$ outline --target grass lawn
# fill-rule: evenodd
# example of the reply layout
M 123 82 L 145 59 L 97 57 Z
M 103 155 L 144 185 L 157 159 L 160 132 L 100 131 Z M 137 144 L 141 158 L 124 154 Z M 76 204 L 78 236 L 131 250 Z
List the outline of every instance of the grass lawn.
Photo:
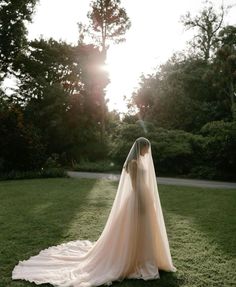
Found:
M 41 179 L 10 181 L 0 182 L 0 287 L 36 286 L 35 284 L 22 280 L 11 280 L 11 274 L 12 270 L 19 260 L 25 260 L 45 248 L 72 240 L 81 239 L 88 239 L 94 241 L 99 237 L 105 224 L 114 199 L 118 182 L 105 180 L 58 178 L 56 179 Z M 177 269 L 177 273 L 160 272 L 161 279 L 147 281 L 131 279 L 113 283 L 114 286 L 148 286 L 167 287 L 180 286 L 187 287 L 236 286 L 236 190 L 224 189 L 213 189 L 159 185 L 159 190 L 170 246 L 173 262 Z M 49 284 L 43 284 L 39 286 L 53 286 Z

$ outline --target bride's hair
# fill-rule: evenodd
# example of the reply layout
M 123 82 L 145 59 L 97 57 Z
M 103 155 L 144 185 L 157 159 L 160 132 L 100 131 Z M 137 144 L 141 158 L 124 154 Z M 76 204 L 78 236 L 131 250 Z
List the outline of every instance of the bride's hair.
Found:
M 137 138 L 133 144 L 133 145 L 127 157 L 123 167 L 128 173 L 128 169 L 129 163 L 133 160 L 137 160 L 140 155 L 140 151 L 141 151 L 143 147 L 150 147 L 151 144 L 149 140 L 144 137 L 140 137 L 138 138 Z

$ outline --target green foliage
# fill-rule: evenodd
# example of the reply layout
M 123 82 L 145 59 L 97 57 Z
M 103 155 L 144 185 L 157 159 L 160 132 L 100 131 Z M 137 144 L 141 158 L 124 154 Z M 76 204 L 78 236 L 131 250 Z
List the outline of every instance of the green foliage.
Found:
M 170 174 L 175 175 L 177 174 L 188 175 L 193 165 L 197 163 L 198 157 L 201 150 L 201 144 L 202 138 L 186 132 L 181 130 L 168 130 L 160 128 L 156 129 L 155 133 L 151 135 L 154 143 L 152 147 L 155 166 L 157 167 L 157 172 L 164 174 Z
M 125 41 L 124 35 L 131 25 L 131 23 L 125 9 L 120 6 L 121 2 L 120 0 L 93 0 L 91 3 L 91 11 L 87 14 L 90 21 L 90 26 L 87 32 L 90 31 L 93 37 L 102 47 L 104 52 L 108 49 L 107 42 L 112 42 L 119 43 Z
M 56 167 L 52 168 L 46 168 L 44 169 L 43 167 L 39 174 L 40 174 L 41 179 L 42 178 L 46 178 L 63 177 L 68 177 L 68 176 L 64 168 L 62 167 Z
M 180 129 L 191 132 L 197 132 L 202 126 L 208 122 L 222 119 L 227 120 L 231 120 L 231 104 L 230 97 L 226 96 L 221 90 L 225 90 L 225 83 L 220 86 L 215 84 L 220 75 L 213 72 L 215 64 L 208 64 L 201 59 L 187 58 L 180 55 L 174 55 L 171 59 L 161 66 L 156 73 L 142 78 L 140 88 L 133 95 L 133 100 L 139 110 L 139 113 L 142 119 L 153 122 L 159 127 L 170 129 Z M 222 83 L 222 79 L 217 82 Z
M 122 165 L 135 139 L 145 134 L 143 130 L 141 124 L 140 126 L 141 122 L 137 122 L 136 124 L 132 124 L 124 123 L 120 124 L 114 131 L 112 135 L 109 154 L 109 157 L 120 165 Z M 142 122 L 142 123 L 145 126 L 150 123 Z
M 236 84 L 236 53 L 235 49 L 236 37 L 236 26 L 224 26 L 224 16 L 229 7 L 221 7 L 219 11 L 214 6 L 212 2 L 206 1 L 203 7 L 197 15 L 193 17 L 189 12 L 180 19 L 187 29 L 196 29 L 197 32 L 190 43 L 189 54 L 184 51 L 176 52 L 167 62 L 163 64 L 151 75 L 141 77 L 140 88 L 133 95 L 133 103 L 138 107 L 139 113 L 142 119 L 153 122 L 159 127 L 170 129 L 181 129 L 186 131 L 198 133 L 202 126 L 209 122 L 218 120 L 231 121 L 236 118 L 236 106 L 235 102 Z
M 125 33 L 130 26 L 130 21 L 119 0 L 97 0 L 91 2 L 91 10 L 88 15 L 90 19 L 90 31 L 85 29 L 83 33 L 92 33 L 99 38 L 102 51 L 94 44 L 85 44 L 82 37 L 74 47 L 62 41 L 39 39 L 27 42 L 25 25 L 31 18 L 37 0 L 22 0 L 20 4 L 16 0 L 0 2 L 0 84 L 7 73 L 13 73 L 18 80 L 18 89 L 9 97 L 0 89 L 0 172 L 22 171 L 58 168 L 62 165 L 73 166 L 77 165 L 77 169 L 106 171 L 109 167 L 110 162 L 115 162 L 118 167 L 122 165 L 135 138 L 142 136 L 148 137 L 152 142 L 155 167 L 161 174 L 201 176 L 211 178 L 234 178 L 235 156 L 235 129 L 233 121 L 236 117 L 235 93 L 236 93 L 235 26 L 223 26 L 224 8 L 219 12 L 211 5 L 205 6 L 195 18 L 187 14 L 183 22 L 187 28 L 198 28 L 197 41 L 192 41 L 190 53 L 180 52 L 175 54 L 152 75 L 142 76 L 140 86 L 129 103 L 130 111 L 120 124 L 119 114 L 108 112 L 105 96 L 105 88 L 109 82 L 108 74 L 101 69 L 105 59 L 109 41 L 118 42 L 123 41 Z M 137 106 L 140 113 L 131 115 Z M 104 160 L 108 155 L 110 160 Z
M 12 170 L 8 172 L 0 172 L 0 180 L 12 180 L 25 179 L 44 178 L 50 178 L 65 177 L 69 177 L 63 168 L 43 168 L 40 170 L 34 170 L 22 171 Z
M 180 175 L 188 177 L 199 177 L 213 179 L 235 179 L 236 169 L 236 127 L 235 122 L 227 122 L 221 121 L 211 122 L 203 126 L 199 134 L 194 134 L 180 130 L 170 130 L 157 127 L 151 123 L 138 121 L 134 124 L 122 123 L 116 130 L 112 142 L 110 154 L 111 159 L 119 165 L 123 163 L 131 146 L 136 138 L 142 136 L 146 137 L 152 142 L 152 153 L 157 175 Z
M 204 137 L 203 156 L 205 160 L 205 166 L 207 166 L 211 172 L 211 178 L 216 178 L 222 177 L 226 179 L 231 179 L 235 178 L 236 168 L 236 122 L 214 121 L 216 122 L 210 122 L 203 126 L 200 132 Z
M 100 160 L 93 162 L 86 160 L 81 160 L 79 163 L 74 166 L 73 170 L 78 171 L 97 172 L 114 172 L 120 171 L 121 167 L 113 162 L 108 160 Z
M 68 143 L 66 139 L 65 141 L 68 131 L 68 124 L 66 120 L 66 109 L 68 102 L 66 95 L 58 83 L 44 88 L 44 92 L 43 99 L 33 99 L 29 101 L 24 110 L 26 118 L 28 122 L 32 122 L 41 132 L 44 144 L 46 147 L 46 155 L 49 155 L 53 153 L 62 153 L 65 149 Z
M 225 26 L 219 33 L 219 38 L 220 46 L 216 54 L 214 59 L 212 73 L 211 77 L 214 85 L 218 90 L 218 97 L 222 99 L 222 101 L 227 103 L 230 108 L 231 114 L 232 119 L 236 120 L 236 105 L 235 101 L 236 83 L 236 26 Z
M 0 110 L 0 171 L 21 170 L 27 170 L 40 168 L 45 159 L 45 147 L 42 142 L 42 138 L 40 133 L 38 129 L 31 124 L 26 122 L 22 108 L 20 106 L 12 104 Z
M 70 162 L 74 160 L 78 161 L 82 156 L 86 155 L 92 158 L 93 160 L 104 156 L 107 150 L 106 143 L 106 138 L 102 137 L 106 117 L 107 109 L 104 95 L 102 91 L 109 81 L 107 75 L 101 68 L 104 63 L 99 49 L 93 45 L 80 44 L 76 47 L 63 42 L 58 42 L 52 39 L 47 40 L 41 39 L 30 42 L 28 50 L 20 54 L 14 67 L 20 71 L 20 83 L 17 101 L 24 104 L 24 110 L 27 121 L 34 124 L 42 133 L 43 137 L 43 141 L 46 147 L 46 156 L 53 153 L 64 154 L 64 161 Z
M 171 175 L 176 174 L 188 174 L 193 166 L 193 162 L 198 162 L 198 155 L 201 151 L 201 147 L 202 137 L 200 136 L 191 134 L 181 130 L 169 130 L 157 127 L 151 123 L 147 122 L 138 121 L 134 124 L 129 124 L 125 123 L 119 126 L 115 133 L 115 135 L 111 149 L 110 155 L 112 159 L 121 165 L 124 161 L 130 148 L 132 145 L 135 139 L 141 136 L 147 137 L 152 142 L 152 148 L 153 160 L 158 174 L 167 174 Z
M 61 166 L 59 154 L 53 153 L 52 155 L 48 157 L 43 166 L 45 168 L 61 168 Z
M 218 43 L 218 37 L 217 33 L 221 28 L 223 24 L 225 13 L 227 9 L 222 5 L 219 11 L 211 1 L 206 0 L 204 6 L 201 10 L 197 15 L 193 17 L 189 12 L 184 16 L 181 17 L 181 21 L 184 25 L 187 30 L 192 29 L 198 30 L 190 43 L 190 50 L 191 50 L 200 57 L 204 59 L 204 61 L 208 61 L 212 56 L 216 50 Z
M 0 1 L 0 84 L 3 77 L 10 71 L 13 64 L 18 54 L 27 45 L 26 34 L 27 36 L 26 23 L 31 21 L 34 10 L 35 4 L 39 1 L 35 0 L 10 0 L 12 1 L 6 0 L 8 1 Z

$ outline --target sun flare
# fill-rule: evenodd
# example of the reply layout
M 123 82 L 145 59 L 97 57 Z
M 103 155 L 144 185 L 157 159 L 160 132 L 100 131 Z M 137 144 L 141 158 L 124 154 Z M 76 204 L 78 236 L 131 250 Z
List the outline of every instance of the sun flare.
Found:
M 109 74 L 111 83 L 106 88 L 107 91 L 106 98 L 109 99 L 108 106 L 109 110 L 115 109 L 121 112 L 127 111 L 126 103 L 123 98 L 124 94 L 129 98 L 134 90 L 139 84 L 140 75 L 150 73 L 160 64 L 166 61 L 175 51 L 182 50 L 185 46 L 187 40 L 191 39 L 191 33 L 187 33 L 183 28 L 179 20 L 181 15 L 188 11 L 194 14 L 199 10 L 202 0 L 190 1 L 186 0 L 178 1 L 164 1 L 148 0 L 148 6 L 145 0 L 139 1 L 124 1 L 124 5 L 131 20 L 131 29 L 125 34 L 126 41 L 117 45 L 111 44 L 108 50 L 106 66 L 104 67 Z M 78 20 L 87 24 L 87 13 L 90 1 L 86 0 L 63 0 L 59 1 L 55 0 L 40 0 L 32 23 L 28 24 L 28 38 L 32 40 L 42 35 L 47 38 L 52 37 L 57 40 L 61 39 L 76 44 L 78 40 Z M 227 20 L 233 24 L 235 21 L 235 11 L 236 7 L 227 15 Z M 214 0 L 216 5 L 221 4 L 222 0 Z M 224 0 L 229 3 L 234 0 Z
M 137 79 L 141 74 L 140 66 L 137 65 L 137 55 L 133 52 L 128 50 L 124 51 L 124 49 L 116 49 L 114 48 L 109 51 L 106 63 L 102 68 L 107 72 L 109 76 L 110 82 L 106 89 L 107 93 L 106 94 L 106 98 L 109 99 L 108 106 L 110 110 L 114 109 L 120 112 L 126 112 L 128 108 L 127 109 L 127 104 L 125 100 L 124 101 L 124 96 L 129 96 L 134 90 L 137 85 Z

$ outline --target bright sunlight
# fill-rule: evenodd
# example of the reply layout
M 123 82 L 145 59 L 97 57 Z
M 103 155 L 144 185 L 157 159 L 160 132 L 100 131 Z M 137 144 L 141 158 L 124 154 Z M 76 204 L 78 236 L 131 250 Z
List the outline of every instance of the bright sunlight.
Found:
M 126 42 L 116 45 L 110 45 L 107 56 L 107 69 L 110 75 L 111 82 L 107 87 L 107 91 L 106 98 L 109 99 L 108 106 L 109 110 L 115 109 L 119 112 L 127 112 L 126 102 L 123 99 L 124 95 L 130 98 L 134 90 L 138 85 L 141 74 L 152 73 L 157 66 L 164 62 L 176 51 L 181 50 L 192 35 L 188 32 L 184 31 L 183 27 L 179 20 L 181 15 L 188 11 L 194 14 L 199 10 L 202 0 L 191 1 L 183 0 L 177 2 L 169 0 L 164 1 L 148 0 L 148 2 L 143 0 L 135 1 L 127 0 L 122 3 L 131 19 L 132 25 L 130 29 L 126 34 Z M 86 22 L 89 5 L 89 0 L 63 0 L 59 1 L 55 0 L 41 0 L 37 7 L 33 22 L 28 28 L 29 32 L 29 39 L 37 38 L 42 34 L 44 38 L 51 37 L 64 40 L 72 43 L 76 43 L 78 39 L 78 32 L 77 21 Z M 233 21 L 236 9 L 232 9 L 230 13 L 227 17 L 228 21 Z M 216 6 L 221 4 L 222 0 L 214 0 Z M 227 0 L 225 4 L 232 4 L 234 0 Z

